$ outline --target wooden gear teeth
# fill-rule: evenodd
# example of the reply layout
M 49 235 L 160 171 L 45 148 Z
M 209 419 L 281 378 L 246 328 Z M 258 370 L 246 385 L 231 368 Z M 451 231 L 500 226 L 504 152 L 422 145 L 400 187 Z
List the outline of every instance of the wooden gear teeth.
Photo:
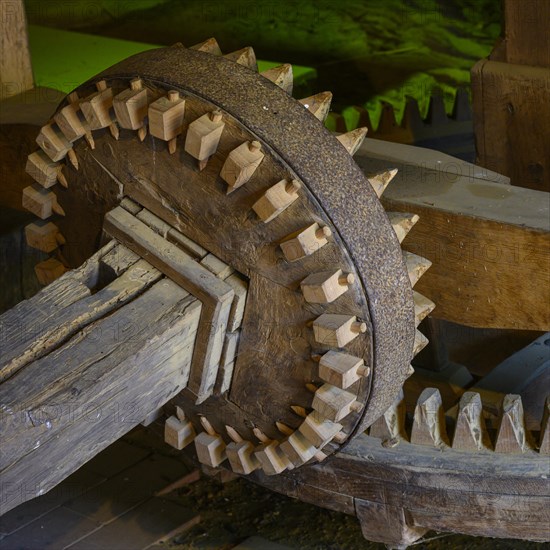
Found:
M 321 227 L 318 223 L 314 223 L 306 228 L 298 231 L 288 236 L 282 241 L 280 246 L 287 261 L 291 262 L 299 260 L 306 256 L 312 255 L 317 252 L 328 243 L 328 239 L 332 234 L 331 229 L 327 226 Z
M 240 146 L 230 152 L 221 169 L 220 176 L 228 185 L 227 194 L 229 194 L 248 182 L 253 175 L 265 156 L 261 149 L 261 143 L 257 141 L 250 141 L 240 145 Z
M 273 220 L 299 198 L 298 192 L 301 188 L 300 182 L 296 180 L 287 180 L 285 179 L 280 181 L 266 191 L 262 197 L 251 207 L 263 222 L 267 223 Z
M 156 100 L 149 105 L 148 110 L 149 130 L 152 136 L 167 142 L 170 154 L 174 154 L 176 150 L 176 137 L 182 133 L 185 110 L 185 99 L 181 98 L 179 92 L 171 89 L 167 95 Z
M 332 99 L 332 93 L 329 91 L 324 92 L 299 100 L 301 104 L 313 114 L 316 118 L 322 122 L 325 121 L 329 112 Z
M 225 125 L 222 113 L 218 109 L 204 115 L 190 124 L 187 131 L 185 146 L 185 151 L 199 161 L 199 171 L 205 168 L 209 158 L 215 154 Z
M 292 94 L 293 84 L 293 76 L 292 65 L 288 64 L 284 64 L 261 72 L 260 75 L 264 77 L 272 82 L 283 90 L 288 94 Z
M 116 117 L 119 124 L 123 129 L 137 130 L 139 138 L 142 142 L 146 136 L 145 118 L 148 112 L 148 91 L 143 86 L 143 81 L 139 78 L 134 78 L 130 83 L 130 88 L 123 91 L 116 95 L 113 100 L 113 106 Z
M 326 346 L 341 348 L 356 338 L 360 334 L 367 332 L 367 327 L 366 323 L 357 320 L 355 316 L 342 315 L 338 314 L 323 314 L 313 322 L 314 335 L 316 342 Z
M 225 461 L 227 457 L 226 452 L 226 445 L 222 438 L 214 429 L 208 420 L 204 416 L 200 416 L 200 421 L 205 431 L 197 435 L 194 439 L 195 448 L 198 458 L 201 463 L 214 468 L 218 467 L 221 463 Z
M 351 273 L 344 274 L 342 270 L 340 270 L 315 273 L 310 275 L 302 281 L 300 285 L 304 298 L 307 302 L 320 304 L 333 302 L 349 290 L 349 286 L 355 283 L 355 275 Z
M 80 107 L 88 123 L 91 130 L 96 130 L 105 128 L 109 128 L 112 136 L 118 141 L 119 135 L 119 130 L 114 116 L 111 112 L 113 107 L 113 93 L 112 89 L 108 87 L 104 79 L 96 83 L 97 91 L 81 101 Z

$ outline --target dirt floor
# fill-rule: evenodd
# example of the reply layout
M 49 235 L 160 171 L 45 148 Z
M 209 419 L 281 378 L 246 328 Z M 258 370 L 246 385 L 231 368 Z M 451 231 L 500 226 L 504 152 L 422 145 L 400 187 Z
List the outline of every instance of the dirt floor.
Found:
M 199 481 L 177 490 L 173 495 L 182 505 L 200 515 L 200 523 L 188 531 L 170 540 L 166 546 L 172 550 L 219 550 L 228 549 L 253 535 L 299 550 L 385 550 L 385 545 L 366 541 L 362 534 L 358 521 L 353 517 L 321 508 L 275 493 L 241 478 L 224 483 L 215 478 L 203 475 Z M 513 540 L 492 539 L 444 533 L 431 532 L 413 545 L 419 549 L 432 550 L 480 549 L 503 550 L 541 550 L 549 545 Z M 155 432 L 138 428 L 126 437 L 133 445 L 155 450 L 174 456 L 171 450 L 164 446 Z M 192 462 L 186 462 L 190 469 L 196 468 Z

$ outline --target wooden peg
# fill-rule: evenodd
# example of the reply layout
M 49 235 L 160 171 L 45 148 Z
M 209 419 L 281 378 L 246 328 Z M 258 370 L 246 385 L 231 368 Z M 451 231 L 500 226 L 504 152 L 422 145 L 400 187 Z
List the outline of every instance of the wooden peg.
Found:
M 229 194 L 249 181 L 264 158 L 264 154 L 261 150 L 261 144 L 257 141 L 249 141 L 242 144 L 230 152 L 221 169 L 220 176 L 228 185 L 227 194 Z
M 254 454 L 255 447 L 253 443 L 249 441 L 245 441 L 235 429 L 230 426 L 225 426 L 228 434 L 233 441 L 226 446 L 226 453 L 233 471 L 240 474 L 247 475 L 259 468 L 260 464 Z
M 417 355 L 423 349 L 428 345 L 429 341 L 418 329 L 415 332 L 415 337 L 413 349 L 413 357 Z
M 218 467 L 227 457 L 226 454 L 226 447 L 222 437 L 218 434 L 216 432 L 208 420 L 204 416 L 200 416 L 200 421 L 205 431 L 196 436 L 194 440 L 196 452 L 199 460 L 201 463 L 214 468 Z
M 323 314 L 313 322 L 314 337 L 317 342 L 326 346 L 335 347 L 343 347 L 354 339 L 360 334 L 367 332 L 367 324 L 358 320 L 355 316 L 342 315 L 336 314 Z
M 258 447 L 256 449 L 254 453 L 255 458 L 260 462 L 262 469 L 266 475 L 276 475 L 289 468 L 292 468 L 293 466 L 289 459 L 282 453 L 278 442 L 270 439 L 257 428 L 254 428 L 253 431 L 255 435 L 262 444 Z
M 399 169 L 393 169 L 371 175 L 366 177 L 373 188 L 377 196 L 380 198 L 389 184 L 393 179 L 397 173 Z
M 513 454 L 524 453 L 532 448 L 527 431 L 525 427 L 523 405 L 520 395 L 509 394 L 504 397 L 500 422 L 497 435 L 495 447 L 495 452 Z
M 196 436 L 195 430 L 191 422 L 185 418 L 185 416 L 180 408 L 178 412 L 177 416 L 172 416 L 167 419 L 165 423 L 164 438 L 166 443 L 178 450 L 181 450 L 193 442 Z
M 207 113 L 196 120 L 189 125 L 186 137 L 185 146 L 185 151 L 199 161 L 199 170 L 204 169 L 208 160 L 217 150 L 221 136 L 225 126 L 223 119 L 222 111 L 215 110 Z
M 363 358 L 355 357 L 346 353 L 331 350 L 323 355 L 319 363 L 319 377 L 330 384 L 342 389 L 346 389 L 362 378 L 367 377 L 370 373 L 370 368 L 365 366 Z
M 356 400 L 356 395 L 331 385 L 332 384 L 325 384 L 316 391 L 312 404 L 312 408 L 320 413 L 324 417 L 336 423 L 347 416 L 352 412 L 358 412 L 362 407 Z
M 245 47 L 245 48 L 229 53 L 224 56 L 227 59 L 236 63 L 244 66 L 252 70 L 257 72 L 257 60 L 254 51 L 252 47 Z
M 22 206 L 43 220 L 49 218 L 54 213 L 64 216 L 66 214 L 58 203 L 56 195 L 50 191 L 34 185 L 24 188 L 22 194 Z
M 42 127 L 35 141 L 52 161 L 56 162 L 64 158 L 72 147 L 71 143 L 68 141 L 56 125 L 51 123 Z
M 331 229 L 327 226 L 321 227 L 317 222 L 305 228 L 295 232 L 289 235 L 281 242 L 280 246 L 287 261 L 296 261 L 306 256 L 313 254 L 328 243 L 328 239 L 332 234 Z
M 116 140 L 119 136 L 119 131 L 111 112 L 113 105 L 113 93 L 111 88 L 107 87 L 106 81 L 103 80 L 96 83 L 97 92 L 92 94 L 81 101 L 80 107 L 88 123 L 91 130 L 95 130 L 109 127 L 111 133 Z
M 314 411 L 308 415 L 298 429 L 316 448 L 320 449 L 330 442 L 341 432 L 343 426 L 339 423 L 333 422 L 324 417 L 316 411 Z
M 418 281 L 430 267 L 433 264 L 430 260 L 409 252 L 403 250 L 403 256 L 411 284 L 413 288 Z
M 380 417 L 370 426 L 369 435 L 384 440 L 402 439 L 406 440 L 405 423 L 406 408 L 403 389 L 400 389 L 398 396 L 384 414 Z
M 543 416 L 541 424 L 541 429 L 539 443 L 539 453 L 543 455 L 550 455 L 550 397 L 547 397 L 545 404 Z
M 221 56 L 222 54 L 221 50 L 215 38 L 212 37 L 200 43 L 194 45 L 189 48 L 195 50 L 200 51 L 214 55 Z
M 285 179 L 280 181 L 266 191 L 264 194 L 252 207 L 258 216 L 264 223 L 268 223 L 280 214 L 294 202 L 299 198 L 298 192 L 302 186 L 298 180 L 287 180 Z
M 295 467 L 300 466 L 314 458 L 318 451 L 318 450 L 301 432 L 290 429 L 287 439 L 281 443 L 280 447 L 282 451 Z
M 123 128 L 133 130 L 141 130 L 139 137 L 142 142 L 146 135 L 146 129 L 144 122 L 148 112 L 148 93 L 147 89 L 143 87 L 143 81 L 139 78 L 135 78 L 130 83 L 130 88 L 123 91 L 114 97 L 113 102 L 114 111 L 119 124 Z
M 27 245 L 31 247 L 47 253 L 53 252 L 55 250 L 61 245 L 65 244 L 65 239 L 59 231 L 58 227 L 51 222 L 46 223 L 40 222 L 35 222 L 25 226 L 25 233 Z
M 435 304 L 430 300 L 426 297 L 419 293 L 413 290 L 413 295 L 415 311 L 415 326 L 419 327 L 417 326 L 435 309 Z
M 89 126 L 86 121 L 83 114 L 80 110 L 80 101 L 76 92 L 72 92 L 68 97 L 69 103 L 54 115 L 54 121 L 69 142 L 73 143 L 82 137 L 86 139 L 91 148 L 94 149 L 95 145 Z
M 299 100 L 300 103 L 320 121 L 324 122 L 329 112 L 332 99 L 332 93 L 329 91 L 325 91 Z
M 68 271 L 64 264 L 54 258 L 50 258 L 35 265 L 34 270 L 39 283 L 45 286 L 51 283 Z
M 58 182 L 65 187 L 67 187 L 68 183 L 62 171 L 62 165 L 54 162 L 41 150 L 40 150 L 33 153 L 28 156 L 25 171 L 38 183 L 46 189 L 51 187 Z
M 343 145 L 350 155 L 354 155 L 359 148 L 363 142 L 368 132 L 368 128 L 364 127 L 362 128 L 358 128 L 352 131 L 337 136 L 338 141 Z
M 420 218 L 417 214 L 397 212 L 387 212 L 388 217 L 396 235 L 401 244 L 405 238 L 414 225 L 417 223 Z
M 289 94 L 292 94 L 293 84 L 293 73 L 291 64 L 282 64 L 282 65 L 265 70 L 260 73 L 261 75 L 269 80 Z
M 148 108 L 149 130 L 152 136 L 167 142 L 170 154 L 174 153 L 176 149 L 176 140 L 178 135 L 182 133 L 185 110 L 185 99 L 181 98 L 178 91 L 172 90 L 164 97 L 162 97 L 151 103 Z
M 418 399 L 414 414 L 414 418 L 411 436 L 411 443 L 420 445 L 440 447 L 448 445 L 448 440 L 446 434 L 444 415 L 441 396 L 438 389 L 434 388 L 427 388 L 421 394 Z
M 452 448 L 465 451 L 477 451 L 486 449 L 490 449 L 490 441 L 483 416 L 481 397 L 478 392 L 465 392 L 461 397 L 458 408 L 458 414 L 452 442 Z
M 311 274 L 301 282 L 301 290 L 307 303 L 331 303 L 348 291 L 350 285 L 355 282 L 355 275 L 351 273 L 345 273 L 340 269 L 331 271 L 327 271 Z
M 308 413 L 307 414 L 307 410 L 304 407 L 296 405 L 292 405 L 291 408 L 292 411 L 299 416 L 303 418 L 306 418 Z

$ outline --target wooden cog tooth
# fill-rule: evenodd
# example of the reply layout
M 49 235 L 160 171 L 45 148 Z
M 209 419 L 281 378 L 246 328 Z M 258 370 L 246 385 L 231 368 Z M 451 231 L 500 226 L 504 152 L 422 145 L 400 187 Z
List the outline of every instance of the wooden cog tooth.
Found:
M 345 147 L 349 154 L 353 156 L 362 144 L 368 132 L 368 128 L 362 127 L 346 133 L 337 136 L 338 141 Z
M 363 378 L 369 376 L 370 372 L 370 368 L 366 366 L 362 358 L 356 357 L 343 352 L 330 350 L 321 357 L 319 364 L 319 377 L 330 384 L 342 389 L 346 389 Z
M 312 408 L 318 412 L 323 417 L 333 422 L 337 422 L 353 412 L 361 411 L 362 405 L 356 401 L 356 395 L 327 383 L 316 391 L 313 399 Z
M 411 284 L 412 287 L 414 287 L 418 281 L 431 266 L 433 264 L 430 260 L 407 251 L 403 251 L 403 256 Z
M 221 56 L 222 52 L 218 44 L 216 39 L 212 37 L 204 41 L 194 45 L 189 48 L 191 49 L 200 51 L 214 55 Z
M 289 94 L 292 94 L 293 84 L 293 73 L 291 64 L 284 64 L 262 71 L 260 74 L 269 80 Z
M 331 229 L 327 226 L 321 227 L 317 222 L 305 228 L 293 233 L 284 238 L 280 245 L 282 251 L 287 261 L 291 262 L 299 260 L 316 252 L 328 243 L 328 239 L 332 234 Z
M 244 66 L 252 70 L 257 72 L 258 68 L 257 65 L 257 61 L 255 53 L 252 47 L 245 47 L 245 48 L 229 53 L 224 56 L 227 59 Z
M 408 378 L 413 375 L 414 375 L 415 371 L 415 370 L 411 363 L 408 367 L 407 374 L 407 378 Z
M 392 169 L 371 175 L 366 177 L 379 199 L 382 196 L 387 187 L 393 179 L 398 172 L 398 169 Z
M 343 427 L 340 423 L 333 422 L 324 417 L 316 411 L 311 412 L 313 413 L 308 414 L 301 425 L 298 430 L 301 433 L 318 449 L 322 448 L 340 434 Z
M 162 97 L 151 103 L 148 108 L 149 130 L 152 136 L 162 140 L 168 142 L 169 153 L 174 154 L 176 150 L 177 136 L 182 133 L 185 110 L 185 99 L 181 98 L 178 91 L 172 90 L 164 97 Z
M 529 440 L 529 435 L 525 427 L 523 406 L 521 396 L 512 394 L 509 394 L 504 397 L 502 408 L 500 423 L 498 430 L 495 447 L 495 451 L 499 453 L 517 454 L 526 452 L 532 448 L 531 444 Z
M 220 176 L 228 185 L 227 194 L 229 194 L 248 182 L 253 175 L 265 156 L 261 149 L 261 143 L 257 141 L 249 141 L 242 144 L 230 152 L 221 169 Z
M 299 198 L 298 192 L 302 186 L 298 180 L 289 180 L 283 179 L 267 190 L 264 194 L 252 207 L 258 216 L 264 223 L 268 223 L 284 211 L 295 201 Z
M 435 308 L 435 303 L 430 300 L 426 297 L 419 293 L 413 290 L 413 295 L 415 310 L 415 326 L 419 327 L 418 326 Z
M 36 139 L 36 142 L 39 146 L 54 163 L 64 158 L 72 148 L 72 144 L 67 140 L 56 124 L 51 123 L 42 127 Z
M 457 420 L 453 437 L 452 448 L 465 451 L 477 451 L 490 449 L 490 441 L 488 433 L 485 426 L 485 421 L 483 417 L 482 402 L 479 394 L 475 392 L 465 392 L 462 396 L 459 403 Z
M 539 444 L 539 450 L 540 454 L 546 455 L 550 455 L 550 397 L 547 397 L 545 404 L 543 416 L 541 424 L 541 428 Z
M 24 188 L 22 194 L 22 206 L 26 209 L 34 214 L 38 217 L 43 220 L 47 219 L 55 213 L 65 217 L 65 213 L 61 206 L 58 204 L 56 195 L 51 191 L 42 188 L 35 185 Z
M 322 122 L 326 120 L 329 112 L 333 95 L 330 91 L 325 91 L 299 100 L 299 102 L 303 104 L 316 118 Z
M 50 284 L 69 270 L 61 261 L 54 258 L 50 258 L 35 265 L 34 270 L 37 278 L 41 285 L 45 286 Z
M 309 303 L 331 303 L 348 291 L 350 286 L 355 282 L 355 275 L 351 273 L 345 273 L 340 269 L 333 271 L 326 271 L 312 274 L 302 281 L 300 286 L 305 300 Z
M 56 225 L 51 222 L 46 223 L 42 222 L 35 222 L 25 226 L 25 234 L 27 245 L 31 247 L 49 254 L 55 250 L 60 246 L 66 243 L 66 241 Z
M 428 345 L 429 341 L 418 329 L 415 332 L 415 338 L 413 350 L 413 357 L 417 355 L 423 349 Z
M 342 348 L 354 339 L 360 334 L 367 332 L 367 324 L 358 320 L 355 316 L 342 315 L 338 314 L 323 314 L 313 322 L 314 337 L 317 342 L 326 346 Z
M 439 390 L 435 388 L 426 388 L 419 397 L 416 405 L 410 441 L 414 444 L 429 446 L 442 447 L 448 445 L 448 441 L 444 421 L 444 414 L 441 396 Z
M 406 409 L 403 389 L 401 388 L 400 392 L 388 410 L 370 426 L 369 435 L 384 440 L 401 439 L 406 440 L 405 421 Z
M 25 170 L 36 182 L 46 189 L 50 188 L 58 182 L 65 187 L 68 187 L 68 183 L 62 171 L 63 165 L 53 162 L 41 149 L 29 155 L 27 159 Z
M 217 434 L 213 427 L 205 417 L 201 416 L 200 419 L 202 425 L 205 431 L 196 436 L 194 440 L 196 452 L 199 460 L 201 463 L 214 468 L 218 467 L 227 458 L 226 451 L 226 446 L 221 436 Z
M 108 87 L 105 79 L 96 83 L 97 92 L 92 94 L 81 101 L 80 106 L 82 112 L 91 130 L 96 130 L 108 127 L 114 138 L 118 140 L 119 134 L 119 130 L 113 117 L 110 112 L 113 106 L 113 93 L 112 89 Z
M 236 430 L 230 426 L 226 426 L 226 431 L 232 440 L 233 441 L 226 446 L 226 454 L 233 471 L 240 474 L 247 475 L 251 473 L 260 467 L 260 464 L 254 455 L 255 446 L 252 442 L 244 440 Z
M 292 469 L 293 465 L 280 449 L 279 443 L 268 438 L 258 427 L 253 428 L 253 433 L 261 443 L 261 445 L 255 449 L 254 455 L 261 465 L 262 469 L 266 475 L 276 475 L 287 469 Z
M 199 161 L 199 170 L 202 171 L 206 166 L 209 158 L 216 153 L 225 124 L 221 110 L 215 110 L 207 113 L 196 120 L 189 125 L 185 142 L 185 151 Z
M 417 223 L 420 218 L 417 214 L 397 212 L 387 212 L 388 217 L 396 235 L 401 244 L 405 238 L 414 225 Z
M 287 427 L 285 427 L 290 430 L 287 439 L 279 445 L 282 451 L 295 467 L 300 466 L 314 458 L 319 452 L 317 449 L 301 432 L 293 430 Z M 322 452 L 319 456 L 321 460 L 326 456 Z
M 121 127 L 126 129 L 138 131 L 138 135 L 141 141 L 145 140 L 146 132 L 144 121 L 148 111 L 148 91 L 143 85 L 143 81 L 139 78 L 135 78 L 130 83 L 130 88 L 123 91 L 114 97 L 113 102 L 113 106 L 117 120 Z
M 195 430 L 191 422 L 186 419 L 182 410 L 178 407 L 178 411 L 176 416 L 172 416 L 167 419 L 165 423 L 164 438 L 166 443 L 178 450 L 181 450 L 193 442 L 196 436 Z

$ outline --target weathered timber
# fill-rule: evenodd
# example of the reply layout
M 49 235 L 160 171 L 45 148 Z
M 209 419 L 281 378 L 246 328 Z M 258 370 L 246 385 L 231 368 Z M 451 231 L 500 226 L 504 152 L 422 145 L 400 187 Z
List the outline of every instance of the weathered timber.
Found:
M 432 266 L 414 288 L 437 304 L 432 316 L 475 327 L 511 328 L 529 330 L 548 330 L 550 326 L 550 203 L 547 193 L 501 184 L 502 178 L 489 171 L 442 154 L 405 145 L 384 143 L 367 139 L 354 157 L 366 174 L 381 169 L 391 161 L 400 170 L 382 197 L 386 210 L 416 213 L 421 218 L 406 237 L 404 249 L 431 260 Z M 415 164 L 414 151 L 424 164 Z M 530 285 L 517 283 L 529 279 Z
M 194 343 L 202 305 L 173 282 L 163 279 L 127 305 L 108 316 L 89 325 L 67 342 L 40 359 L 27 365 L 0 386 L 0 425 L 2 432 L 2 454 L 0 458 L 0 472 L 2 484 L 1 514 L 22 502 L 46 492 L 112 442 L 141 422 L 151 411 L 161 406 L 185 387 L 189 372 Z
M 118 207 L 105 217 L 105 231 L 148 260 L 152 264 L 203 302 L 203 312 L 189 384 L 189 389 L 195 393 L 199 402 L 210 396 L 214 388 L 223 345 L 223 341 L 234 295 L 233 289 L 215 276 L 180 249 L 169 243 L 142 222 L 122 208 Z
M 32 310 L 25 316 L 18 316 L 17 322 L 22 329 L 10 339 L 2 342 L 2 347 L 6 349 L 0 364 L 0 380 L 8 378 L 29 362 L 37 359 L 62 343 L 88 324 L 100 318 L 129 301 L 161 277 L 160 272 L 144 261 L 139 261 L 134 254 L 125 255 L 117 245 L 113 250 L 99 260 L 98 268 L 109 267 L 110 260 L 115 260 L 120 271 L 112 274 L 117 278 L 93 294 L 88 290 L 87 295 L 72 303 L 65 302 L 62 310 L 58 301 L 49 308 L 40 310 L 41 317 L 36 320 L 36 311 Z M 47 289 L 41 296 L 48 296 L 57 289 Z M 12 310 L 4 314 L 13 320 Z M 0 320 L 0 326 L 4 325 L 4 316 Z M 68 282 L 74 282 L 74 278 L 68 277 Z M 76 289 L 83 285 L 76 283 Z

